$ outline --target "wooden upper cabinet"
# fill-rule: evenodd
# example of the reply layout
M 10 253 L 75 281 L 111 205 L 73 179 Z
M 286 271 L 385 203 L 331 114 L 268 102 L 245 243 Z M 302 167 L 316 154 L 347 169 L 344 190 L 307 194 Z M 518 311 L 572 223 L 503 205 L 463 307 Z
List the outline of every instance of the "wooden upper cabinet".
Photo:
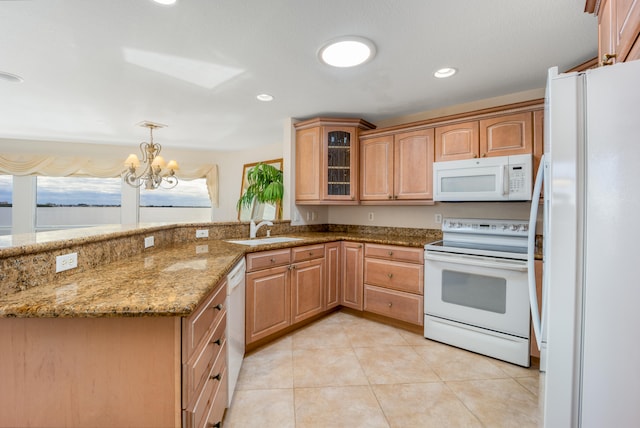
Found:
M 295 145 L 296 149 L 296 201 L 315 201 L 320 199 L 320 185 L 321 177 L 320 172 L 322 152 L 321 127 L 314 127 L 296 131 L 296 141 Z
M 393 134 L 361 140 L 360 193 L 360 201 L 391 201 L 400 200 L 411 201 L 432 199 L 432 173 L 434 142 L 434 129 L 423 130 Z
M 394 135 L 394 199 L 409 200 L 433 199 L 433 183 L 434 135 L 434 128 Z
M 473 121 L 440 127 L 435 128 L 435 162 L 468 159 L 479 157 L 478 134 L 479 136 L 479 125 L 478 121 Z
M 374 129 L 374 125 L 361 119 L 321 118 L 317 118 L 295 124 L 296 130 L 295 156 L 296 174 L 295 194 L 297 203 L 308 204 L 326 203 L 343 204 L 357 204 L 358 188 L 359 145 L 358 140 L 360 130 Z
M 481 120 L 479 125 L 480 127 L 480 156 L 485 157 L 526 154 L 532 153 L 532 147 L 533 143 L 532 138 L 532 112 L 526 112 L 511 115 Z
M 587 0 L 585 11 L 598 14 L 599 38 L 598 46 L 600 65 L 609 65 L 619 62 L 634 60 L 640 58 L 640 0 L 604 0 L 599 3 L 593 0 Z
M 393 144 L 394 142 L 393 135 L 389 135 L 361 141 L 360 154 L 360 200 L 393 200 Z

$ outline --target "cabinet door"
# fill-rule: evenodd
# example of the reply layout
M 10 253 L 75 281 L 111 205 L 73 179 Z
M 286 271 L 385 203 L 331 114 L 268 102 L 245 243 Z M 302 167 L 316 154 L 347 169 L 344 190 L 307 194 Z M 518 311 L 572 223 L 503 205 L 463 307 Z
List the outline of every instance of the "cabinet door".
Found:
M 359 243 L 349 242 L 342 242 L 342 256 L 343 254 L 342 276 L 341 305 L 359 310 L 363 310 L 363 245 Z
M 322 195 L 324 200 L 345 201 L 356 201 L 358 193 L 358 144 L 356 127 L 323 127 L 323 134 L 324 144 L 326 148 L 324 162 L 325 167 L 322 185 Z
M 360 152 L 360 200 L 391 200 L 393 197 L 393 136 L 385 136 L 361 141 Z
M 296 151 L 296 201 L 320 201 L 321 176 L 320 172 L 322 151 L 321 131 L 321 127 L 314 127 L 296 131 L 296 141 L 295 145 Z
M 324 258 L 293 264 L 291 270 L 292 308 L 292 324 L 321 313 L 324 309 Z
M 521 113 L 482 120 L 480 122 L 480 153 L 482 157 L 511 155 L 528 154 L 532 154 L 532 112 Z
M 640 1 L 636 0 L 615 0 L 613 3 L 614 10 L 611 11 L 615 14 L 615 27 L 616 31 L 615 36 L 616 51 L 618 61 L 624 61 L 637 38 L 640 31 Z M 609 4 L 613 0 L 608 0 Z
M 616 24 L 613 20 L 615 16 L 612 9 L 612 4 L 615 3 L 611 0 L 605 1 L 600 6 L 598 18 L 599 24 L 598 28 L 599 36 L 598 44 L 599 52 L 599 61 L 614 64 L 617 58 L 613 55 L 610 59 L 606 57 L 616 54 L 615 33 Z
M 291 324 L 291 297 L 289 275 L 289 266 L 282 266 L 246 274 L 246 343 L 248 344 L 283 329 Z
M 434 138 L 434 129 L 428 129 L 419 131 L 397 134 L 394 137 L 394 199 L 405 200 L 428 200 L 433 198 L 433 178 Z
M 479 157 L 479 149 L 478 145 L 479 137 L 479 127 L 478 120 L 435 128 L 435 162 L 442 161 L 457 160 L 475 158 Z
M 325 292 L 325 301 L 326 309 L 334 308 L 340 304 L 340 283 L 341 275 L 340 266 L 341 244 L 337 242 L 325 244 L 325 279 L 326 283 Z

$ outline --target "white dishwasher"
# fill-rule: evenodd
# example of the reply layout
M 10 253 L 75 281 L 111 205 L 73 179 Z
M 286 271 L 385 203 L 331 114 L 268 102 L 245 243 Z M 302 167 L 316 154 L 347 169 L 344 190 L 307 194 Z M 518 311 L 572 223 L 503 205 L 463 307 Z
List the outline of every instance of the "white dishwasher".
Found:
M 243 257 L 234 267 L 227 276 L 227 324 L 226 328 L 228 361 L 228 406 L 230 407 L 245 351 L 245 279 L 246 265 Z

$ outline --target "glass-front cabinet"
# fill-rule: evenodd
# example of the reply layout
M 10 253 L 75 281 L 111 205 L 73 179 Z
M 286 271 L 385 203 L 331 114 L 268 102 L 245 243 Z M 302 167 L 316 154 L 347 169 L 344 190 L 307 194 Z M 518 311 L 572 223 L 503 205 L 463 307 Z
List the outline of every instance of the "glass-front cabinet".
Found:
M 361 119 L 325 118 L 316 118 L 296 124 L 296 203 L 301 204 L 331 203 L 336 204 L 349 204 L 358 202 L 358 168 L 359 164 L 358 149 L 358 135 L 361 130 L 375 129 L 374 125 Z

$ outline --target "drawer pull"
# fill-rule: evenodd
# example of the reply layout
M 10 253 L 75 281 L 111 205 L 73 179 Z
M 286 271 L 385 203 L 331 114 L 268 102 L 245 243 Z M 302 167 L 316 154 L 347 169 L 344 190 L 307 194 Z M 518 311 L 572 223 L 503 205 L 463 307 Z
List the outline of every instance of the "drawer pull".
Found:
M 215 344 L 219 346 L 221 345 L 221 342 L 222 338 L 218 338 L 220 339 L 217 339 L 211 342 L 213 344 Z
M 390 273 L 387 275 L 390 280 L 393 276 L 393 275 L 394 274 Z
M 210 379 L 214 379 L 219 381 L 221 378 L 221 373 L 219 373 L 213 376 L 210 376 Z
M 212 308 L 220 311 L 222 310 L 224 306 L 221 304 L 218 304 Z

